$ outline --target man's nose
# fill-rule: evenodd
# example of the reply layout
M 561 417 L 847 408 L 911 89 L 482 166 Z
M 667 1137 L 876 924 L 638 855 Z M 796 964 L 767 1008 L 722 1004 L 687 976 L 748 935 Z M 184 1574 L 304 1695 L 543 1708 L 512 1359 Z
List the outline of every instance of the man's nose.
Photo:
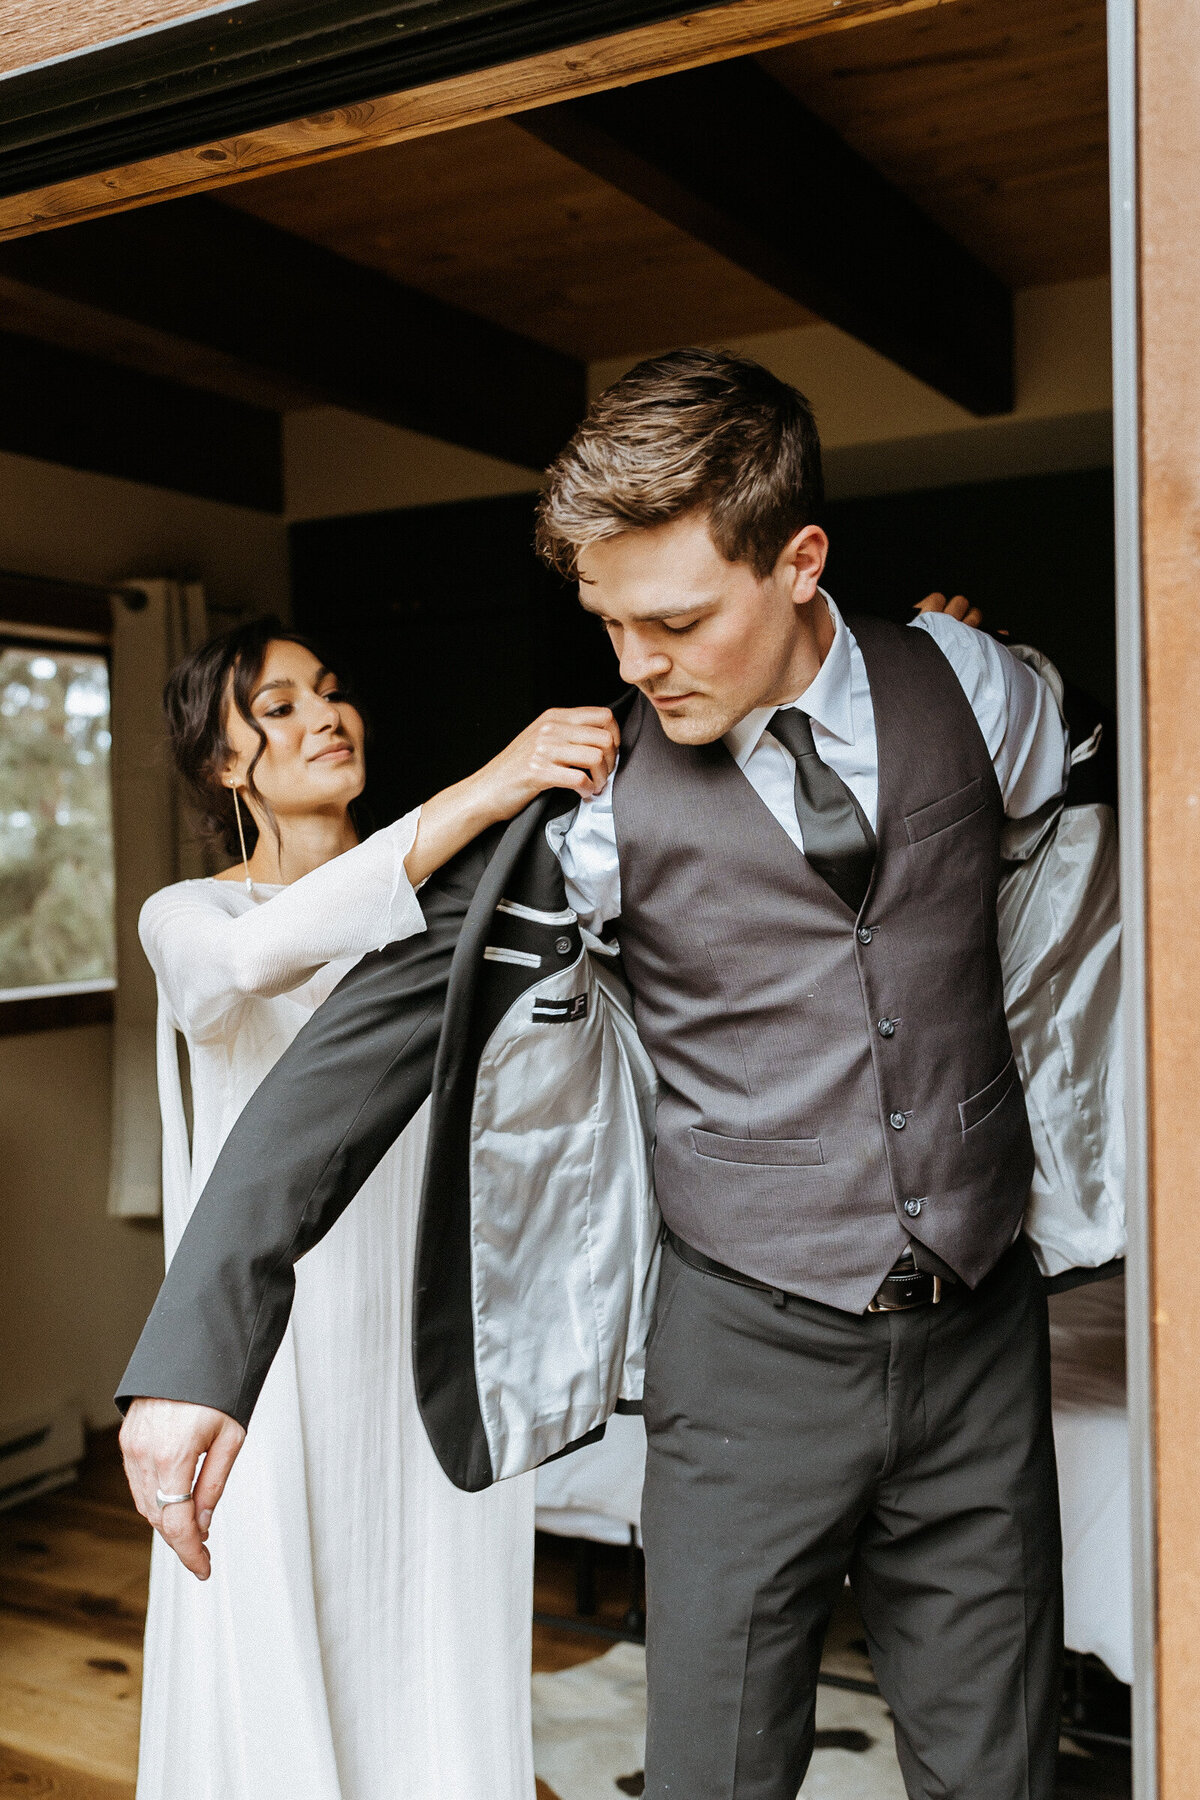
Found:
M 630 685 L 640 685 L 653 680 L 660 679 L 670 672 L 671 658 L 661 650 L 639 642 L 628 630 L 624 637 L 620 659 L 620 673 L 623 680 Z

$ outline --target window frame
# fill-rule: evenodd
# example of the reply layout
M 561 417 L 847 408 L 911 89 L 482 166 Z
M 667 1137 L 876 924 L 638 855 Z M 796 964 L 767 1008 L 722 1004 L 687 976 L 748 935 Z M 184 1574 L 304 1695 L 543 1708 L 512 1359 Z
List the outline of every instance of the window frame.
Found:
M 0 571 L 0 645 L 65 650 L 70 648 L 102 654 L 111 669 L 113 602 L 120 589 Z M 68 993 L 49 991 L 0 1000 L 0 1037 L 100 1024 L 112 1024 L 116 983 L 111 986 L 79 989 Z

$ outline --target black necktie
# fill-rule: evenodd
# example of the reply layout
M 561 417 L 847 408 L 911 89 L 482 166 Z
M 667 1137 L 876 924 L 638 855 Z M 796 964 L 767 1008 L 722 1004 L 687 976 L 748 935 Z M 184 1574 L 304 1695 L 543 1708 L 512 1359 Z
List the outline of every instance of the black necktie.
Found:
M 794 801 L 806 859 L 857 916 L 870 883 L 876 845 L 874 833 L 848 786 L 817 754 L 809 716 L 794 707 L 777 710 L 766 728 L 788 749 L 795 761 Z

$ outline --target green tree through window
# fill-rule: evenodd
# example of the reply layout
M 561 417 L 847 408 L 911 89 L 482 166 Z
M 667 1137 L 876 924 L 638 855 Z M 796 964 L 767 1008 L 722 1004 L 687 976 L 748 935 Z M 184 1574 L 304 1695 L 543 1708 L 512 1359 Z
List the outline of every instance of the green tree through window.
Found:
M 111 740 L 108 668 L 103 655 L 54 646 L 35 647 L 10 644 L 0 648 L 0 993 L 49 987 L 112 985 L 115 973 L 112 827 L 109 758 Z

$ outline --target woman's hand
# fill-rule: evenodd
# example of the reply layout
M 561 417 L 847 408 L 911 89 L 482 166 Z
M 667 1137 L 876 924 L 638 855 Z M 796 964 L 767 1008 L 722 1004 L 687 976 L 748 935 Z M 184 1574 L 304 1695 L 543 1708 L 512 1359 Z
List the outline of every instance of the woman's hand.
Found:
M 614 769 L 619 745 L 619 730 L 610 710 L 601 706 L 547 710 L 471 779 L 479 783 L 479 795 L 489 807 L 492 821 L 512 818 L 540 793 L 551 787 L 568 788 L 590 798 L 602 791 Z
M 944 594 L 937 592 L 928 595 L 919 603 L 913 609 L 922 613 L 937 612 L 947 614 L 974 628 L 982 627 L 983 615 L 980 609 L 969 602 L 964 595 L 955 595 L 949 601 Z
M 206 1543 L 213 1513 L 246 1435 L 243 1427 L 227 1414 L 203 1405 L 156 1398 L 138 1398 L 133 1400 L 119 1436 L 127 1478 L 138 1510 L 161 1535 L 196 1578 L 206 1581 L 211 1569 Z M 159 1493 L 180 1496 L 165 1506 L 159 1503 Z
M 610 710 L 601 706 L 547 710 L 477 773 L 434 796 L 423 805 L 416 838 L 405 860 L 405 872 L 416 887 L 488 826 L 513 818 L 539 794 L 550 788 L 565 788 L 590 798 L 602 791 L 616 764 L 620 732 Z

